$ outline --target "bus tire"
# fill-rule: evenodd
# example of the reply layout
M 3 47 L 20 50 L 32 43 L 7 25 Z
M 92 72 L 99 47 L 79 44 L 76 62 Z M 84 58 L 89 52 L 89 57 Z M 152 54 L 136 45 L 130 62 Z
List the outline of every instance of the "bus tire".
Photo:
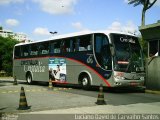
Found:
M 32 77 L 31 73 L 27 73 L 26 76 L 26 80 L 28 84 L 32 84 L 33 83 L 32 78 Z
M 80 83 L 82 88 L 86 90 L 90 90 L 89 89 L 91 86 L 90 78 L 87 74 L 84 74 L 80 75 L 79 79 L 80 77 Z

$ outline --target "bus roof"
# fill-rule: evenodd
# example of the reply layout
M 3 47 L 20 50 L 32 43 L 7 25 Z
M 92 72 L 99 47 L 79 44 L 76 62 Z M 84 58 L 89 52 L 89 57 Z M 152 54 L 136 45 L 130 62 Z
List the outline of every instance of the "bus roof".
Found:
M 36 43 L 48 41 L 54 40 L 67 38 L 79 36 L 84 35 L 98 33 L 103 33 L 107 35 L 111 34 L 112 33 L 119 34 L 123 34 L 132 36 L 136 36 L 135 35 L 127 32 L 115 31 L 110 30 L 96 31 L 92 31 L 86 30 L 88 31 L 84 31 L 72 33 L 60 35 L 56 35 L 48 39 L 41 40 L 30 42 L 16 44 L 15 46 L 23 45 L 28 44 Z

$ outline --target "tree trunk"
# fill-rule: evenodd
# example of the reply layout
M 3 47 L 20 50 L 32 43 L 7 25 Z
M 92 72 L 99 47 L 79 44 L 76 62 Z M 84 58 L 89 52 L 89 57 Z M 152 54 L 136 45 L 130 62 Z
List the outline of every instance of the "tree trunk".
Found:
M 143 8 L 142 15 L 141 26 L 145 26 L 145 14 L 146 10 L 144 9 Z

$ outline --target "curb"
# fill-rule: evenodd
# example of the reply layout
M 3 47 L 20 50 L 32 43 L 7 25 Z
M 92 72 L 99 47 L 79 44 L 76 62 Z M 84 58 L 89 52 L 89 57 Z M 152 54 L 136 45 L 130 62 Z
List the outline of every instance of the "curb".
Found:
M 8 79 L 12 80 L 14 78 L 12 77 L 0 77 L 0 80 L 8 80 Z
M 160 91 L 152 90 L 145 90 L 146 93 L 156 94 L 160 94 Z

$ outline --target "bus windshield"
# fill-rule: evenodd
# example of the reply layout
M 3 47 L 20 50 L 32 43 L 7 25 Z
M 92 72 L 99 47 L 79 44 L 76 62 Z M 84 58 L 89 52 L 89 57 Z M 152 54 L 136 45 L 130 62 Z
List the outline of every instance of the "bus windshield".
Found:
M 140 45 L 138 41 L 138 38 L 133 36 L 118 34 L 111 34 L 111 36 L 115 49 L 114 66 L 114 70 L 118 71 L 127 72 L 139 72 L 144 71 L 143 65 L 143 61 L 142 52 Z

